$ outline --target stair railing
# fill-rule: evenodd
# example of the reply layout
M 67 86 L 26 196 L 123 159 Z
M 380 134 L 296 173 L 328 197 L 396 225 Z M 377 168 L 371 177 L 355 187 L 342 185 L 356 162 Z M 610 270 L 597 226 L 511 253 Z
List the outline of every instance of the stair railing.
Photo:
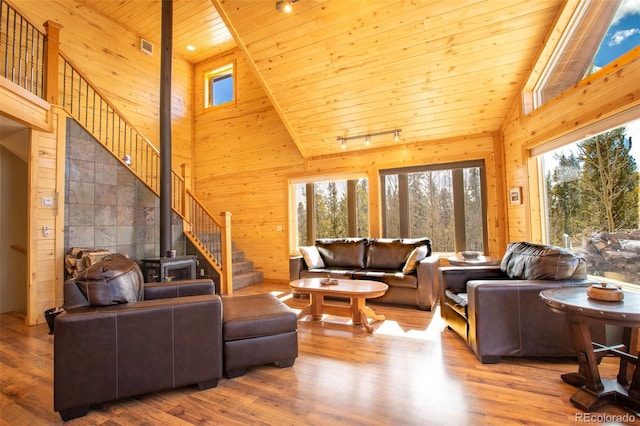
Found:
M 21 15 L 4 0 L 0 0 L 0 75 L 46 101 L 60 107 L 123 163 L 127 165 L 136 176 L 159 197 L 159 179 L 160 151 L 128 121 L 71 63 L 59 50 L 59 31 L 61 27 L 51 21 L 45 22 L 46 33 L 40 30 Z M 184 218 L 185 231 L 199 249 L 204 250 L 203 254 L 221 276 L 221 293 L 232 293 L 231 276 L 231 262 L 230 213 L 224 212 L 222 222 L 212 216 L 187 188 L 188 184 L 184 177 L 172 171 L 171 176 L 172 198 L 172 209 Z M 206 238 L 206 243 L 201 243 L 199 238 Z M 219 241 L 219 245 L 212 244 L 215 240 Z

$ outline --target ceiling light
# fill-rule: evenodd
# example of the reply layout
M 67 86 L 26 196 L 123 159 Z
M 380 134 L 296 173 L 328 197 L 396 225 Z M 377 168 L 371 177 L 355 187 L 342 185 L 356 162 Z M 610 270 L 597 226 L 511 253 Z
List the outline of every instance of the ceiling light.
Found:
M 292 4 L 298 0 L 280 0 L 276 2 L 276 10 L 280 12 L 290 13 L 292 10 Z
M 194 51 L 197 49 L 192 45 L 187 45 L 186 48 L 189 51 Z
M 371 141 L 371 138 L 368 134 L 365 139 L 365 143 L 366 145 L 370 145 Z
M 345 138 L 338 137 L 338 142 L 340 142 L 342 150 L 343 149 L 345 149 L 347 145 L 347 140 Z
M 399 130 L 395 130 L 394 133 L 394 141 L 399 141 Z

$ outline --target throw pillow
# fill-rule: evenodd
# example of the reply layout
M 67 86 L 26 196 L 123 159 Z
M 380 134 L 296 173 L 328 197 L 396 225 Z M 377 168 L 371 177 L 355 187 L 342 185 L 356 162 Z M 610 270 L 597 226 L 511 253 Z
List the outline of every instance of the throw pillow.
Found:
M 323 260 L 316 246 L 309 246 L 307 247 L 301 247 L 299 248 L 302 255 L 308 268 L 308 269 L 312 269 L 323 268 L 325 267 Z
M 418 262 L 426 257 L 428 252 L 428 246 L 419 246 L 412 251 L 408 257 L 402 270 L 402 274 L 407 274 L 412 273 L 415 269 Z
M 106 306 L 134 302 L 143 300 L 143 275 L 136 262 L 121 255 L 110 256 L 80 272 L 74 281 L 91 306 Z

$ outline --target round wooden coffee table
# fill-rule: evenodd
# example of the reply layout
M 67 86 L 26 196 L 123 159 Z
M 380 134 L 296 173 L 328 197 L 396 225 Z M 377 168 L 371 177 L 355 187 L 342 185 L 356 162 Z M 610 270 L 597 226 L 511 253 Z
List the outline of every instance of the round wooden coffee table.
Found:
M 563 381 L 580 388 L 570 399 L 574 405 L 587 412 L 609 403 L 618 402 L 634 410 L 640 410 L 640 366 L 639 357 L 631 352 L 630 344 L 632 329 L 640 327 L 640 293 L 624 291 L 624 300 L 615 302 L 600 301 L 589 298 L 586 287 L 566 287 L 543 290 L 539 295 L 552 311 L 565 315 L 575 350 L 578 355 L 579 371 L 562 375 Z M 592 341 L 589 326 L 593 322 L 623 326 L 623 340 L 621 345 L 608 346 Z M 620 358 L 619 372 L 616 379 L 603 380 L 599 373 L 596 353 L 601 354 L 610 354 Z M 636 367 L 630 384 L 627 377 L 627 370 L 630 364 Z
M 353 323 L 358 325 L 362 324 L 367 331 L 371 333 L 373 329 L 369 322 L 369 318 L 380 321 L 385 319 L 384 315 L 376 314 L 370 307 L 366 306 L 366 299 L 380 297 L 388 290 L 388 285 L 377 281 L 342 279 L 333 280 L 337 284 L 327 285 L 322 284 L 323 278 L 306 278 L 290 282 L 289 286 L 298 293 L 310 295 L 310 304 L 299 313 L 298 319 L 310 314 L 314 320 L 320 320 L 323 314 L 342 316 L 350 316 Z M 345 297 L 350 299 L 350 307 L 326 303 L 325 296 Z

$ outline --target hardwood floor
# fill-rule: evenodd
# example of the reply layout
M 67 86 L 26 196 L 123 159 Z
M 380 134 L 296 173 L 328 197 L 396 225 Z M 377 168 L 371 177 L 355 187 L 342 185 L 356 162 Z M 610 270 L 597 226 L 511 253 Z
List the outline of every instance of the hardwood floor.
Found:
M 221 379 L 216 388 L 200 391 L 194 386 L 106 403 L 92 408 L 87 416 L 66 423 L 70 425 L 227 425 L 253 424 L 276 425 L 459 425 L 512 424 L 550 425 L 586 423 L 595 424 L 640 424 L 640 416 L 613 405 L 606 406 L 587 417 L 568 401 L 575 389 L 561 381 L 559 374 L 576 370 L 577 364 L 571 360 L 505 359 L 499 364 L 482 365 L 457 335 L 443 327 L 438 314 L 389 305 L 371 304 L 375 311 L 386 316 L 387 320 L 374 324 L 374 334 L 369 334 L 362 327 L 352 326 L 347 318 L 329 317 L 322 322 L 304 319 L 299 322 L 299 355 L 293 367 L 282 369 L 269 365 L 253 368 L 244 376 L 233 379 Z M 52 378 L 52 337 L 45 324 L 31 327 L 24 325 L 24 316 L 12 312 L 0 315 L 0 425 L 35 425 L 63 424 L 53 409 Z M 285 285 L 265 283 L 242 289 L 235 294 L 270 291 L 298 310 L 308 303 L 308 299 L 292 299 Z M 600 366 L 604 377 L 615 377 L 617 359 L 605 358 Z

